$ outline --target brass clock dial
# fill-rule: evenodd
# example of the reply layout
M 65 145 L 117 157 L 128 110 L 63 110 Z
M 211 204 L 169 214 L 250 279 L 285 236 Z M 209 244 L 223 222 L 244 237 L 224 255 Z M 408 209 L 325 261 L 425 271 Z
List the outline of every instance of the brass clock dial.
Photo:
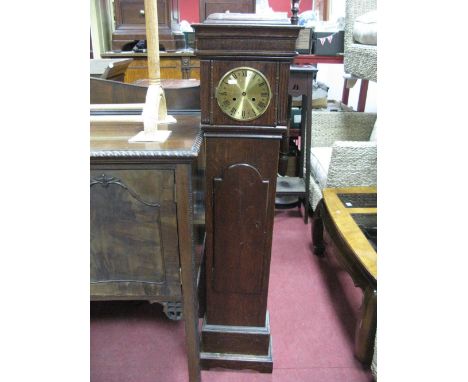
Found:
M 215 96 L 220 109 L 227 115 L 235 120 L 242 121 L 246 121 L 253 120 L 261 116 L 267 109 L 270 103 L 272 97 L 272 93 L 270 85 L 266 77 L 259 70 L 249 67 L 237 67 L 227 72 L 220 80 L 217 87 Z

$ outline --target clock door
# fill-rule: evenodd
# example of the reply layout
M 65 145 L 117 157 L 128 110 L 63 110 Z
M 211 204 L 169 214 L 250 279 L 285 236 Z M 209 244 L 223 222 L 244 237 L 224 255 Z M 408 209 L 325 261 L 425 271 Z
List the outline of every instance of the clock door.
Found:
M 276 115 L 277 113 L 277 106 L 276 108 L 279 81 L 277 81 L 277 75 L 279 68 L 277 63 L 265 62 L 239 61 L 239 62 L 213 61 L 213 74 L 212 79 L 213 83 L 210 88 L 214 91 L 210 98 L 210 107 L 212 111 L 212 123 L 216 125 L 240 125 L 263 126 L 277 126 L 277 121 Z M 242 67 L 249 67 L 257 70 L 264 76 L 268 83 L 271 90 L 271 99 L 265 111 L 257 118 L 247 118 L 243 120 L 241 115 L 238 115 L 238 119 L 229 117 L 230 112 L 226 113 L 218 103 L 214 89 L 220 85 L 220 82 L 227 73 L 233 69 Z M 231 99 L 232 106 L 228 111 L 235 107 L 236 100 Z

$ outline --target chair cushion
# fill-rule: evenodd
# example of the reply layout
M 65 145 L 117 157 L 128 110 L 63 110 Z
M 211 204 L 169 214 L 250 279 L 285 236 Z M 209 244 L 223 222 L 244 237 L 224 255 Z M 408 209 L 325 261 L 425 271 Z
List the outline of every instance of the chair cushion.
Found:
M 356 18 L 353 28 L 353 39 L 358 43 L 366 45 L 377 45 L 377 11 L 371 11 L 360 16 Z
M 322 189 L 326 187 L 327 181 L 328 171 L 330 163 L 332 152 L 332 147 L 311 147 L 311 160 L 310 158 L 311 165 L 311 174 L 315 181 L 320 187 Z

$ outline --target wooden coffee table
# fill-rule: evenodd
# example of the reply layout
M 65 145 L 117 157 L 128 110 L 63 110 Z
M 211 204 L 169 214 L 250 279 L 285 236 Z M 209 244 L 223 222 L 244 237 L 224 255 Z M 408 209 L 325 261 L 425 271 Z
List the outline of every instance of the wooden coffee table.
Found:
M 377 317 L 377 187 L 355 187 L 351 188 L 323 189 L 323 198 L 319 203 L 313 217 L 312 236 L 314 247 L 314 253 L 318 256 L 324 256 L 325 248 L 323 240 L 323 229 L 325 228 L 337 250 L 338 261 L 351 276 L 356 286 L 362 289 L 364 293 L 362 306 L 356 328 L 355 347 L 355 354 L 358 359 L 365 364 L 370 364 L 373 354 Z

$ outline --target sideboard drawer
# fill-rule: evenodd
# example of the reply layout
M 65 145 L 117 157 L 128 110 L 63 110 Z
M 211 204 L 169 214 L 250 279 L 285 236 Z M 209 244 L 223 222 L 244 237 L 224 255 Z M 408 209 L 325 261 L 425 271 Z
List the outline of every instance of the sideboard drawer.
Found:
M 198 58 L 187 56 L 170 56 L 160 55 L 160 71 L 161 79 L 200 79 L 200 61 Z M 146 57 L 133 57 L 133 61 L 129 65 L 125 73 L 124 82 L 127 83 L 133 83 L 138 80 L 148 79 L 148 62 Z

